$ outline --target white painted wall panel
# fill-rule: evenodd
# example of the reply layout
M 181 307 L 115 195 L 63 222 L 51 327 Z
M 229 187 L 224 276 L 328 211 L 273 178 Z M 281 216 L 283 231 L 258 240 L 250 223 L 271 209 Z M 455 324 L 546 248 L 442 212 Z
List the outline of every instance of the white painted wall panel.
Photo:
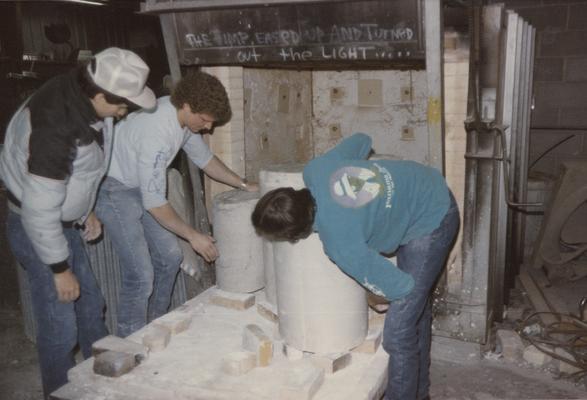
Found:
M 372 136 L 376 153 L 390 154 L 395 157 L 427 163 L 428 145 L 428 135 L 426 123 L 426 77 L 424 71 L 411 71 L 384 70 L 380 71 L 313 71 L 312 76 L 312 84 L 314 116 L 314 148 L 316 155 L 321 154 L 336 144 L 342 137 L 346 137 L 356 132 L 363 132 Z M 360 106 L 359 85 L 361 80 L 377 80 L 381 82 L 382 104 L 378 106 Z M 414 140 L 402 140 L 402 130 L 407 127 L 412 130 Z M 336 95 L 331 95 L 332 89 L 336 89 Z M 405 94 L 404 89 L 410 90 L 411 94 Z
M 313 158 L 312 137 L 312 94 L 311 73 L 307 71 L 281 70 L 271 69 L 255 69 L 245 68 L 244 73 L 244 124 L 246 163 L 247 177 L 257 180 L 259 171 L 265 166 L 276 164 L 306 162 Z

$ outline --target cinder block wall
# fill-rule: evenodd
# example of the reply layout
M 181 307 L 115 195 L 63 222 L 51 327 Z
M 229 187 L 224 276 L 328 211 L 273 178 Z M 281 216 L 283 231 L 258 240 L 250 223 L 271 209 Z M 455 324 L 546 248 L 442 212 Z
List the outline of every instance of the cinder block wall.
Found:
M 539 158 L 547 149 L 569 136 L 575 135 L 545 155 L 531 168 L 530 172 L 543 172 L 556 176 L 562 161 L 572 159 L 587 159 L 587 1 L 575 0 L 505 0 L 506 7 L 514 10 L 537 29 L 534 77 L 534 101 L 535 107 L 532 113 L 530 153 L 529 165 Z

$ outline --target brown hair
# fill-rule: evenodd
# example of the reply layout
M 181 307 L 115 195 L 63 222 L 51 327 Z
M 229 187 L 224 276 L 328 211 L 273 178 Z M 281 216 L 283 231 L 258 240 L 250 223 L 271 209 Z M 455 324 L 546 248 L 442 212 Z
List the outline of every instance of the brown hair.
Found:
M 184 104 L 188 104 L 193 113 L 204 113 L 209 115 L 215 119 L 214 126 L 221 126 L 227 123 L 230 119 L 232 115 L 231 109 L 227 93 L 223 85 L 216 77 L 201 71 L 195 71 L 189 73 L 180 80 L 172 91 L 171 98 L 171 102 L 177 109 L 181 109 Z
M 258 234 L 271 240 L 294 241 L 308 237 L 312 232 L 315 214 L 315 201 L 308 189 L 295 190 L 291 187 L 274 189 L 264 195 L 257 204 L 252 215 L 252 222 Z

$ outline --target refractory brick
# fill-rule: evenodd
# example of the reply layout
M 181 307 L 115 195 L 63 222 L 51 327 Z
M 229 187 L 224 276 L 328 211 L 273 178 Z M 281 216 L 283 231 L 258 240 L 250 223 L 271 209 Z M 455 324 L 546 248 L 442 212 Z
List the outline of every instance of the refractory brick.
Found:
M 273 357 L 273 343 L 266 333 L 257 325 L 253 324 L 245 325 L 243 332 L 243 348 L 256 354 L 257 358 L 257 365 L 260 367 L 268 366 L 271 362 Z

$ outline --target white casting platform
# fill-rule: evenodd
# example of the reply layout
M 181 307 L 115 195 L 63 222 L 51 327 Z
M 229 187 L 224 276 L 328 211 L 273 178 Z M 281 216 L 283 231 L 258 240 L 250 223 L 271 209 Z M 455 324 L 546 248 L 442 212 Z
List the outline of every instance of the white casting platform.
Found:
M 84 361 L 68 372 L 70 383 L 55 393 L 58 399 L 76 400 L 89 399 L 115 400 L 124 399 L 163 400 L 168 399 L 237 400 L 280 400 L 283 387 L 291 383 L 296 374 L 314 368 L 309 357 L 293 360 L 284 355 L 282 341 L 279 336 L 277 324 L 259 315 L 256 305 L 244 310 L 237 310 L 212 304 L 209 299 L 217 291 L 214 286 L 161 318 L 168 319 L 191 317 L 191 323 L 185 331 L 173 335 L 165 350 L 150 353 L 148 358 L 130 372 L 117 378 L 104 377 L 93 372 L 94 357 Z M 323 383 L 313 396 L 287 396 L 288 399 L 313 400 L 378 400 L 385 387 L 387 376 L 387 355 L 380 345 L 375 354 L 351 352 L 351 364 L 332 374 L 325 373 Z M 256 324 L 273 340 L 274 352 L 272 363 L 266 367 L 257 367 L 240 376 L 227 375 L 222 369 L 222 358 L 233 352 L 242 351 L 243 329 L 248 324 Z M 149 326 L 130 335 L 127 339 L 140 343 Z M 264 301 L 265 294 L 261 291 L 256 294 L 257 303 Z

